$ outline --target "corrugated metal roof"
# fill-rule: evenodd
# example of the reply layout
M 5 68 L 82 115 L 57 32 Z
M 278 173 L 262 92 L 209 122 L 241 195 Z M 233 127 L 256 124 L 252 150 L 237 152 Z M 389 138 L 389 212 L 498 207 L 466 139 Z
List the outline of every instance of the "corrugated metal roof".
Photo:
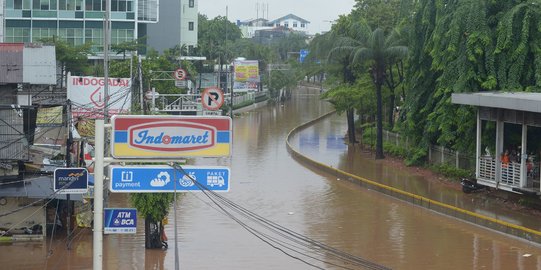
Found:
M 24 43 L 0 43 L 0 84 L 13 83 L 19 83 L 23 82 L 23 55 Z
M 23 82 L 33 84 L 56 84 L 56 67 L 55 46 L 36 46 L 26 45 L 23 51 Z

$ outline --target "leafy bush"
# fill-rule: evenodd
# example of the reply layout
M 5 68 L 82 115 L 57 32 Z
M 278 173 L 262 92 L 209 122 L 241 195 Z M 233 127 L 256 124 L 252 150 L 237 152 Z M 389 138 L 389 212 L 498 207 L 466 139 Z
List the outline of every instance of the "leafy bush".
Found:
M 447 177 L 454 178 L 458 179 L 468 177 L 472 175 L 472 171 L 468 170 L 460 169 L 450 165 L 446 164 L 440 164 L 436 165 L 433 165 L 429 167 L 429 168 L 437 173 L 438 173 Z

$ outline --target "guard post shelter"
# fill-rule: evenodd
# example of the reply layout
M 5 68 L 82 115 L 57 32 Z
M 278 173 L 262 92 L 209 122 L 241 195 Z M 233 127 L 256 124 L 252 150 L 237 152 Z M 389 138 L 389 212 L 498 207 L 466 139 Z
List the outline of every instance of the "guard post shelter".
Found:
M 538 139 L 541 134 L 541 93 L 515 92 L 478 92 L 474 93 L 460 93 L 452 94 L 452 104 L 477 106 L 476 159 L 476 179 L 479 184 L 511 192 L 537 196 L 541 195 L 539 167 L 540 162 L 541 140 Z

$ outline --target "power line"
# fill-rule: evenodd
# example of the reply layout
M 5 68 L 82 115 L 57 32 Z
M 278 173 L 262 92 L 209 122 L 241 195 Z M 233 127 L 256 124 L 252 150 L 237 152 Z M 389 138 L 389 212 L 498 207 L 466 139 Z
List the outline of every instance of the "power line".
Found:
M 221 211 L 259 239 L 272 247 L 293 258 L 313 267 L 323 269 L 297 256 L 290 254 L 286 249 L 312 259 L 345 269 L 352 269 L 345 266 L 322 260 L 312 255 L 306 253 L 307 249 L 299 250 L 299 247 L 288 243 L 282 243 L 277 239 L 271 236 L 264 234 L 240 220 L 240 219 L 224 208 L 227 207 L 245 217 L 292 242 L 304 246 L 310 250 L 307 251 L 321 255 L 329 255 L 336 259 L 344 262 L 344 263 L 369 269 L 390 269 L 362 258 L 331 247 L 288 229 L 258 215 L 223 197 L 215 192 L 211 191 L 187 174 L 180 165 L 173 163 L 173 168 L 179 171 L 188 177 Z

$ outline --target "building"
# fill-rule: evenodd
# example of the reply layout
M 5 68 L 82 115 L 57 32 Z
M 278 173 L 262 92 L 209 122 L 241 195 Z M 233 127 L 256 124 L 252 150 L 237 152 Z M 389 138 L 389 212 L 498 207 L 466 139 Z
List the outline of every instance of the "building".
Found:
M 166 49 L 172 48 L 178 45 L 185 45 L 188 51 L 188 56 L 192 52 L 194 47 L 197 47 L 198 37 L 198 0 L 162 0 L 159 9 L 160 18 L 158 23 L 148 25 L 147 38 L 147 45 L 152 48 L 156 49 L 157 51 L 162 52 Z
M 282 26 L 286 28 L 290 29 L 294 31 L 303 33 L 307 35 L 308 33 L 307 27 L 309 23 L 310 22 L 297 16 L 293 14 L 289 14 L 287 15 L 269 22 L 269 24 L 275 27 L 280 27 Z
M 480 92 L 476 93 L 452 93 L 452 103 L 463 105 L 475 106 L 477 110 L 476 157 L 476 179 L 478 184 L 516 193 L 537 196 L 541 195 L 540 178 L 541 144 L 538 140 L 541 130 L 541 93 L 516 92 Z
M 308 35 L 308 27 L 309 21 L 292 14 L 287 15 L 272 21 L 262 18 L 246 20 L 247 21 L 237 21 L 237 26 L 240 28 L 244 38 L 253 38 L 257 36 L 257 32 L 276 31 L 281 31 L 286 30 L 291 33 L 292 31 L 303 34 Z
M 257 18 L 259 19 L 252 19 L 244 21 L 237 20 L 237 25 L 240 29 L 242 33 L 242 37 L 245 38 L 253 38 L 255 35 L 256 31 L 260 30 L 264 30 L 273 28 L 273 27 L 269 25 L 269 21 L 267 19 L 261 18 Z
M 264 29 L 256 30 L 254 35 L 252 39 L 254 42 L 265 45 L 269 45 L 276 41 L 286 37 L 293 32 L 289 29 L 282 26 L 278 27 L 272 27 Z
M 72 45 L 81 45 L 91 41 L 93 51 L 98 53 L 103 51 L 103 23 L 105 12 L 105 1 L 99 0 L 42 0 L 38 1 L 18 0 L 0 0 L 5 2 L 4 21 L 4 26 L 0 31 L 0 37 L 3 30 L 3 38 L 0 42 L 22 42 L 26 43 L 37 42 L 41 39 L 56 36 Z M 111 0 L 111 44 L 118 44 L 133 41 L 145 35 L 147 24 L 158 22 L 158 0 Z

